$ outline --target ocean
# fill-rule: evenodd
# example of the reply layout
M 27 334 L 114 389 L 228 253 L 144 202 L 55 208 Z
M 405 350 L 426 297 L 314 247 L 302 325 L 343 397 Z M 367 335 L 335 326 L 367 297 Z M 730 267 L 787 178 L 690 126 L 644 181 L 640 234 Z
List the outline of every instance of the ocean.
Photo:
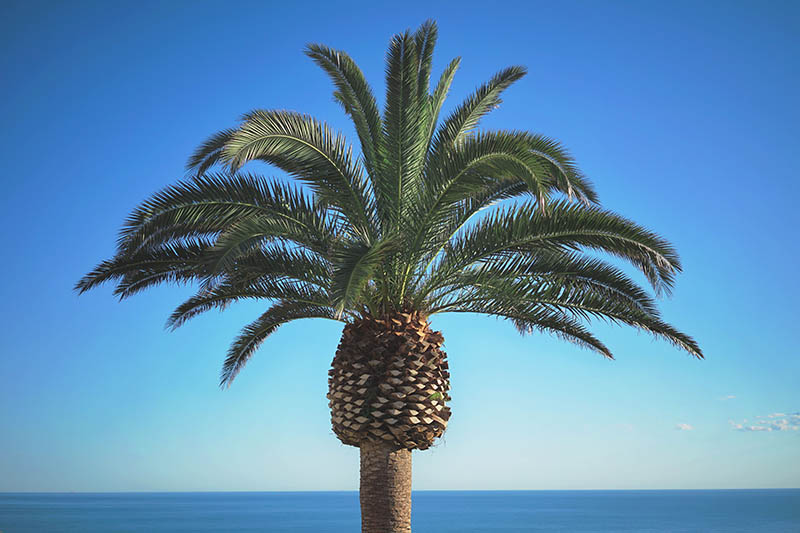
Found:
M 800 532 L 800 489 L 769 490 L 541 491 L 414 491 L 412 525 L 414 533 L 559 531 L 564 532 Z M 307 532 L 354 533 L 360 531 L 358 494 L 353 492 L 230 492 L 221 493 L 0 493 L 0 532 L 5 533 L 89 533 L 144 532 L 150 533 L 259 532 Z

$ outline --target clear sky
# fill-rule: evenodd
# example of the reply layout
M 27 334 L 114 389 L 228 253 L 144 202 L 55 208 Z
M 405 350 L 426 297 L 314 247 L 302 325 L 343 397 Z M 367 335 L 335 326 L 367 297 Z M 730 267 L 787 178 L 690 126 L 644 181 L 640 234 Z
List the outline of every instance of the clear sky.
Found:
M 525 64 L 531 73 L 507 92 L 504 103 L 485 123 L 485 127 L 527 129 L 553 136 L 568 146 L 596 185 L 603 204 L 663 234 L 677 246 L 685 268 L 672 297 L 661 303 L 667 319 L 699 340 L 708 358 L 699 362 L 637 331 L 600 324 L 595 329 L 617 355 L 615 363 L 546 336 L 520 337 L 511 325 L 494 319 L 460 315 L 435 317 L 434 327 L 443 331 L 452 369 L 453 418 L 444 439 L 431 451 L 415 453 L 414 487 L 418 489 L 722 488 L 800 486 L 800 359 L 798 355 L 798 177 L 800 173 L 800 5 L 796 2 L 373 2 L 5 2 L 0 5 L 0 99 L 2 170 L 0 324 L 0 491 L 235 490 L 310 490 L 358 488 L 358 451 L 340 444 L 330 429 L 325 379 L 341 330 L 336 323 L 306 321 L 288 325 L 267 341 L 227 392 L 217 388 L 223 354 L 239 328 L 259 314 L 260 304 L 244 304 L 200 317 L 172 334 L 164 330 L 165 319 L 192 289 L 162 287 L 119 304 L 107 287 L 78 298 L 71 288 L 81 275 L 114 252 L 116 232 L 127 213 L 148 195 L 183 177 L 186 158 L 209 134 L 232 125 L 242 113 L 255 108 L 285 108 L 313 114 L 355 138 L 324 74 L 301 53 L 306 42 L 320 42 L 346 50 L 357 60 L 380 96 L 383 92 L 383 56 L 391 35 L 433 17 L 440 23 L 440 38 L 434 65 L 437 72 L 456 54 L 464 58 L 451 93 L 450 107 L 503 66 Z

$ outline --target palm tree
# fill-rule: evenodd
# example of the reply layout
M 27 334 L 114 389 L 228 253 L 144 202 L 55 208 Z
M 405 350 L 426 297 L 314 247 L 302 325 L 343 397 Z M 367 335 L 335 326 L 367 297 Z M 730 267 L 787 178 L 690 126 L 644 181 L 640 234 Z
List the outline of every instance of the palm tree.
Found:
M 438 29 L 432 21 L 392 38 L 386 58 L 386 94 L 383 114 L 360 69 L 346 53 L 320 45 L 308 46 L 305 53 L 329 75 L 336 89 L 333 95 L 353 122 L 360 142 L 360 154 L 325 123 L 292 111 L 258 110 L 246 114 L 238 126 L 213 135 L 189 160 L 194 176 L 162 190 L 136 208 L 122 227 L 116 255 L 95 268 L 75 286 L 80 293 L 111 280 L 116 283 L 115 294 L 123 299 L 159 283 L 196 282 L 200 291 L 174 311 L 167 324 L 174 329 L 200 313 L 246 299 L 267 299 L 270 307 L 242 331 L 229 350 L 221 374 L 221 386 L 228 387 L 262 342 L 284 323 L 305 318 L 324 318 L 345 323 L 330 372 L 329 395 L 333 431 L 342 442 L 360 448 L 362 530 L 370 532 L 410 532 L 411 449 L 427 449 L 445 430 L 449 417 L 449 372 L 441 333 L 431 330 L 429 318 L 436 313 L 480 313 L 508 319 L 521 333 L 548 332 L 612 359 L 611 351 L 586 328 L 587 319 L 600 318 L 646 330 L 701 358 L 697 343 L 662 320 L 652 296 L 620 269 L 597 257 L 599 252 L 628 261 L 645 275 L 656 295 L 669 292 L 681 264 L 672 246 L 658 235 L 598 206 L 596 193 L 559 142 L 525 131 L 477 131 L 479 120 L 499 105 L 501 93 L 526 73 L 524 67 L 507 67 L 478 89 L 439 123 L 439 114 L 461 59 L 451 61 L 430 91 L 431 64 Z M 270 179 L 239 171 L 245 164 L 258 159 L 286 172 L 292 179 Z

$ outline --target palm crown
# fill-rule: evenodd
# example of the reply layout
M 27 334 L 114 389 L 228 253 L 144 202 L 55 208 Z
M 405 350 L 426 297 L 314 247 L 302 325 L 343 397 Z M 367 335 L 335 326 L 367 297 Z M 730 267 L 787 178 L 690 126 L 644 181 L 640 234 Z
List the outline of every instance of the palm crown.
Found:
M 309 45 L 305 53 L 329 75 L 336 88 L 334 96 L 354 123 L 361 149 L 358 155 L 342 136 L 312 117 L 289 111 L 256 110 L 245 115 L 238 127 L 215 134 L 195 152 L 188 165 L 197 175 L 160 191 L 135 209 L 123 225 L 115 257 L 103 262 L 76 285 L 81 292 L 110 280 L 116 282 L 115 294 L 123 298 L 155 284 L 167 282 L 199 282 L 199 292 L 175 310 L 168 322 L 174 328 L 200 313 L 243 299 L 268 299 L 272 305 L 235 340 L 224 363 L 221 382 L 228 385 L 264 339 L 287 321 L 315 317 L 344 321 L 415 310 L 425 316 L 445 312 L 482 313 L 510 319 L 520 332 L 547 331 L 611 357 L 611 351 L 586 328 L 585 321 L 598 317 L 640 328 L 666 339 L 697 357 L 703 357 L 697 343 L 662 320 L 652 297 L 621 270 L 597 257 L 597 251 L 626 260 L 643 272 L 656 294 L 668 292 L 681 268 L 675 250 L 665 239 L 597 205 L 597 196 L 568 153 L 553 139 L 522 131 L 477 131 L 480 119 L 499 105 L 501 93 L 526 73 L 523 67 L 506 68 L 483 85 L 440 122 L 438 118 L 460 60 L 450 61 L 431 91 L 432 54 L 438 32 L 430 21 L 417 30 L 393 37 L 386 57 L 386 93 L 383 114 L 360 69 L 347 54 L 321 45 Z M 295 179 L 270 179 L 239 171 L 253 159 L 270 163 Z

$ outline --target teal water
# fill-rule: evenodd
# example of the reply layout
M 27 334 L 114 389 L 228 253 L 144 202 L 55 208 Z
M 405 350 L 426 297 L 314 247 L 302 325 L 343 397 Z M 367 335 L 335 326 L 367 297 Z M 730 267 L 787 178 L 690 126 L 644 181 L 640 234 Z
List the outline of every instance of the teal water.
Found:
M 575 532 L 800 532 L 800 489 L 775 490 L 633 491 L 414 491 L 412 525 L 415 533 L 564 531 Z M 70 494 L 0 493 L 0 532 L 5 533 L 100 533 L 133 532 L 167 533 L 244 532 L 360 532 L 358 494 L 354 492 L 298 492 L 294 493 L 128 493 Z

